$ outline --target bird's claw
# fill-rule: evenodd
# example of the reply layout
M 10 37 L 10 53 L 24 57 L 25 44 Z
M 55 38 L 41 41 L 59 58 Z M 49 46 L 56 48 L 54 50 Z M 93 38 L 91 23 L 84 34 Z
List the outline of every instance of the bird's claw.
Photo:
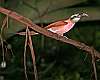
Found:
M 68 37 L 64 36 L 62 37 L 66 37 L 64 38 L 69 39 Z

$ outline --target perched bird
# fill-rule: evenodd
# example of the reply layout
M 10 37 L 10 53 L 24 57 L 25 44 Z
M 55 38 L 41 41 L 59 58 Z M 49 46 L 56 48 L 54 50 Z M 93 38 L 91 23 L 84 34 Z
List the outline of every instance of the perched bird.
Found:
M 67 19 L 63 20 L 52 23 L 46 27 L 44 28 L 52 32 L 59 34 L 59 35 L 63 36 L 63 34 L 67 32 L 73 28 L 75 24 L 76 23 L 83 17 L 85 16 L 89 16 L 85 13 L 80 13 L 72 15 L 69 19 Z
M 44 28 L 54 33 L 58 33 L 56 34 L 63 36 L 63 34 L 67 32 L 73 28 L 76 22 L 77 23 L 82 17 L 89 16 L 85 13 L 78 13 L 73 15 L 69 18 L 64 20 L 62 20 L 52 23 L 45 27 Z M 30 34 L 32 35 L 39 34 L 32 31 Z M 22 32 L 22 34 L 23 34 L 23 33 Z M 66 36 L 66 38 L 67 38 L 67 37 Z

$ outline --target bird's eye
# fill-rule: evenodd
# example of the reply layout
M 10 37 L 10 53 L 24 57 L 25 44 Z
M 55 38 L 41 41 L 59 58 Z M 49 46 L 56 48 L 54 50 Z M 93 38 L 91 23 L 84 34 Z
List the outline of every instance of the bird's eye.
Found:
M 70 19 L 73 19 L 78 17 L 79 15 L 80 14 L 75 14 L 71 16 Z
M 76 15 L 74 16 L 72 16 L 71 19 L 73 19 L 77 17 Z
M 78 16 L 75 16 L 77 15 L 73 16 L 74 18 Z

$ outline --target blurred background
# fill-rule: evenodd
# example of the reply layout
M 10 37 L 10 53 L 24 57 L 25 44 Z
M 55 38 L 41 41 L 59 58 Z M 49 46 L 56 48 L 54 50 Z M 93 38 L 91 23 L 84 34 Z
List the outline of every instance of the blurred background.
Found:
M 93 47 L 100 52 L 100 0 L 0 0 L 0 6 L 14 11 L 30 19 L 34 23 L 42 27 L 44 27 L 51 23 L 59 20 L 66 19 L 75 13 L 84 12 L 88 14 L 90 16 L 87 18 L 82 18 L 75 26 L 72 30 L 67 33 L 63 34 L 70 38 L 84 43 L 88 45 Z M 33 36 L 32 35 L 33 45 L 36 57 L 36 62 L 39 80 L 94 80 L 93 77 L 93 71 L 91 59 L 91 56 L 86 54 L 86 52 L 82 51 L 71 45 L 63 43 L 59 41 L 47 37 L 40 34 L 39 35 Z M 7 45 L 9 44 L 12 50 L 8 50 L 4 55 L 6 63 L 6 67 L 4 67 L 0 66 L 0 80 L 25 80 L 24 68 L 23 61 L 23 56 L 24 48 L 25 36 L 14 35 L 16 34 L 14 33 L 21 31 L 25 31 L 24 25 L 10 18 L 9 19 L 9 27 L 6 31 L 4 35 L 5 40 L 8 42 L 3 44 Z M 29 80 L 34 80 L 34 73 L 33 68 L 31 54 L 29 50 L 27 53 L 27 72 Z M 97 61 L 96 64 L 97 70 L 98 80 L 100 80 L 100 61 Z M 0 46 L 0 64 L 1 66 L 3 56 L 2 55 L 2 51 Z M 3 19 L 4 14 L 0 14 L 0 27 L 1 27 Z M 14 56 L 10 55 L 13 51 Z

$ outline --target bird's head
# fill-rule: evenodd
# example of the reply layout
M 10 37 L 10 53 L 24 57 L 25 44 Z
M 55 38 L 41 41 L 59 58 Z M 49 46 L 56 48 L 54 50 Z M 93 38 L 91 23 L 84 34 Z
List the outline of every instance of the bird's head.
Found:
M 69 18 L 73 21 L 71 22 L 74 22 L 75 23 L 79 21 L 81 17 L 85 17 L 89 16 L 85 13 L 78 13 L 73 15 Z

